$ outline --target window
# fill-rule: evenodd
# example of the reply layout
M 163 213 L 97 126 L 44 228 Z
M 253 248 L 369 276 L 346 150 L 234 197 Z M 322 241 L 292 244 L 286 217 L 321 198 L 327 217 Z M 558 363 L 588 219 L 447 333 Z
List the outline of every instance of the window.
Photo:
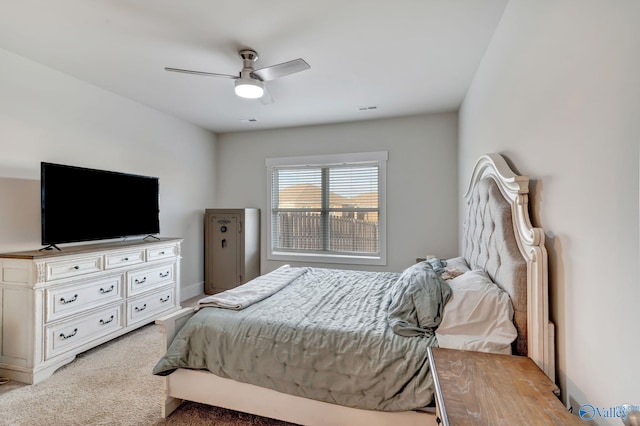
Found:
M 267 237 L 268 243 L 268 259 L 277 260 L 382 265 L 386 264 L 385 196 L 387 152 L 373 152 L 320 156 L 276 158 L 266 160 L 270 204 Z

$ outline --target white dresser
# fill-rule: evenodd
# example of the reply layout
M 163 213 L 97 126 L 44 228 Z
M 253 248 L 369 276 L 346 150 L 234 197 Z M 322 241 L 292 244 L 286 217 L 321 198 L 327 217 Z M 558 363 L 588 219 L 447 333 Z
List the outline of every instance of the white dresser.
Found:
M 58 368 L 70 362 L 80 353 L 151 322 L 157 318 L 180 308 L 180 246 L 182 239 L 164 238 L 159 240 L 139 240 L 71 246 L 58 251 L 31 251 L 0 254 L 0 376 L 26 383 L 37 383 L 47 378 Z

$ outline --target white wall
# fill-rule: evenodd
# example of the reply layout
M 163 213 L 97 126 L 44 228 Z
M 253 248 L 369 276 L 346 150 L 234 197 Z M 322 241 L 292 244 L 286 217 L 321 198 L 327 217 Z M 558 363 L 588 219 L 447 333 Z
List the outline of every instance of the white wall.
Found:
M 531 199 L 535 224 L 545 229 L 550 260 L 552 316 L 557 328 L 557 370 L 564 400 L 577 413 L 581 404 L 590 404 L 601 409 L 626 403 L 640 405 L 640 353 L 639 212 L 640 71 L 640 2 L 633 0 L 600 1 L 592 0 L 511 0 L 460 110 L 459 182 L 466 182 L 473 161 L 484 152 L 500 152 L 506 154 L 520 172 L 535 178 Z M 622 424 L 619 419 L 596 418 L 596 424 Z
M 0 50 L 0 223 L 0 252 L 40 249 L 40 226 L 39 181 L 41 161 L 155 176 L 160 177 L 160 236 L 184 237 L 182 273 L 183 298 L 194 296 L 203 288 L 203 210 L 215 200 L 215 136 L 211 133 L 6 51 Z
M 362 269 L 400 271 L 415 262 L 415 258 L 429 254 L 452 256 L 457 255 L 456 193 L 457 113 L 438 114 L 318 126 L 226 134 L 219 135 L 217 162 L 217 204 L 217 208 L 256 207 L 261 209 L 261 239 L 262 273 L 273 270 L 283 262 L 266 261 L 266 212 L 268 208 L 265 159 L 273 157 L 377 151 L 389 151 L 387 167 L 387 205 L 388 263 L 386 267 L 371 267 Z M 358 266 L 313 264 L 313 266 L 323 266 L 361 269 Z

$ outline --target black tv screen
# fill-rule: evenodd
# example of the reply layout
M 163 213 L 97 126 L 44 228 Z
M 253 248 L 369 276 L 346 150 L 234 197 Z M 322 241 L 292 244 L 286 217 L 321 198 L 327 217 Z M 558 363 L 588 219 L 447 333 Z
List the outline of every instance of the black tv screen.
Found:
M 41 209 L 42 245 L 49 245 L 141 235 L 159 234 L 159 178 L 42 162 L 41 167 Z

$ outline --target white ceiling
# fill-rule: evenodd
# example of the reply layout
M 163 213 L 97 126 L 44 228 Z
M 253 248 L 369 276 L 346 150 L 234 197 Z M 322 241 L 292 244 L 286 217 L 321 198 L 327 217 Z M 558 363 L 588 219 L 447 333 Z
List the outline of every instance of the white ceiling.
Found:
M 224 132 L 338 122 L 457 110 L 460 105 L 503 12 L 507 0 L 332 0 L 314 1 L 292 0 L 0 0 L 0 47 L 105 89 L 216 132 Z M 259 53 L 256 69 L 302 57 L 312 69 L 265 83 L 275 102 L 267 106 L 258 101 L 237 98 L 233 91 L 233 80 L 166 72 L 163 67 L 185 68 L 225 74 L 237 74 L 243 65 L 237 50 L 249 47 Z M 378 106 L 375 110 L 359 111 L 361 106 Z

